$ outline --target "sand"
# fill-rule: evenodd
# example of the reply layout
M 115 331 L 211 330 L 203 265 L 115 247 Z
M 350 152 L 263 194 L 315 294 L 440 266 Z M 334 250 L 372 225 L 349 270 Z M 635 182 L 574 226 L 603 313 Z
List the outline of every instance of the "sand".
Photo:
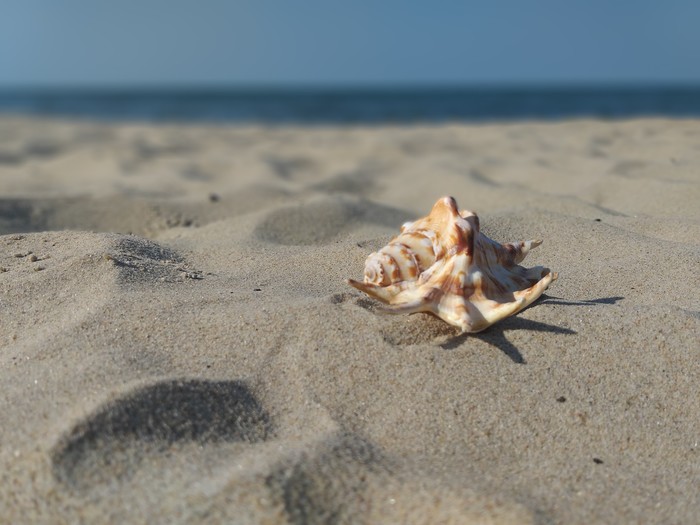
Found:
M 2 523 L 491 523 L 495 524 L 700 523 L 700 121 L 645 120 L 396 127 L 234 127 L 122 124 L 2 117 L 0 123 L 0 517 Z M 462 207 L 479 212 L 483 232 L 496 240 L 545 239 L 525 262 L 559 271 L 559 278 L 535 305 L 477 335 L 465 335 L 428 315 L 386 316 L 344 279 L 361 277 L 365 257 L 388 241 L 403 221 L 425 215 L 436 198 L 452 194 Z

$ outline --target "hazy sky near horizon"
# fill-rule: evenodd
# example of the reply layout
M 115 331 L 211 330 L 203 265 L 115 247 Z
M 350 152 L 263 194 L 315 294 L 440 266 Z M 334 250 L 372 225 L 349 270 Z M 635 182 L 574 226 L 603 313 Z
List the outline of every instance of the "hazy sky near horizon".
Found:
M 529 83 L 571 83 L 700 82 L 700 1 L 684 0 L 614 2 L 607 0 L 528 0 L 414 2 L 410 1 L 258 0 L 222 1 L 147 0 L 119 2 L 97 2 L 85 0 L 0 0 L 0 86 L 111 85 L 307 85 Z

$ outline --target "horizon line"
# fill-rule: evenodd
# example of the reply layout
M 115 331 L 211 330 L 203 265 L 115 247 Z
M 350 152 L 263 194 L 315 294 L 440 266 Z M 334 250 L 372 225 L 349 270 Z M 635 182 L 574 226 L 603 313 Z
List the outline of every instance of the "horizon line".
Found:
M 44 84 L 46 83 L 0 85 L 0 93 L 18 92 L 23 91 L 36 93 L 79 92 L 101 93 L 160 92 L 192 93 L 201 92 L 265 92 L 269 93 L 282 92 L 354 92 L 439 91 L 482 90 L 611 90 L 686 89 L 700 89 L 700 81 L 639 81 L 531 81 L 515 82 L 511 81 L 491 82 L 400 82 L 332 83 L 328 82 L 288 83 L 220 83 L 216 82 L 202 83 L 70 83 Z

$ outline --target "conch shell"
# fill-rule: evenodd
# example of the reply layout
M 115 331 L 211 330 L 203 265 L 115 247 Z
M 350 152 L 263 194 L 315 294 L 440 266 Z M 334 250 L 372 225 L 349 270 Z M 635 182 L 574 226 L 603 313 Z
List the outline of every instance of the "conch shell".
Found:
M 536 300 L 558 276 L 542 266 L 528 269 L 518 265 L 532 249 L 542 244 L 540 240 L 523 241 L 501 245 L 480 232 L 479 219 L 473 211 L 458 210 L 455 198 L 445 197 L 438 200 L 428 216 L 402 226 L 401 233 L 380 250 L 369 255 L 365 263 L 364 283 L 349 279 L 350 285 L 388 305 L 384 310 L 390 313 L 407 313 L 428 312 L 461 329 L 462 333 L 473 333 L 481 331 L 505 317 L 515 314 Z

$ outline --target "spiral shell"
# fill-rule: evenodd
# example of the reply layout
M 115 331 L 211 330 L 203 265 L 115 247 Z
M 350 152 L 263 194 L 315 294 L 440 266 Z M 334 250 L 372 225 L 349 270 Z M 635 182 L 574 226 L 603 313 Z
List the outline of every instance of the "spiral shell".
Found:
M 429 236 L 421 232 L 413 231 L 411 232 L 403 233 L 377 252 L 370 254 L 365 264 L 364 281 L 378 285 L 384 286 L 401 281 L 413 281 L 417 279 L 418 275 L 433 264 L 436 258 L 433 242 Z
M 388 245 L 367 257 L 363 282 L 348 280 L 349 284 L 388 305 L 386 311 L 396 313 L 429 312 L 466 332 L 478 332 L 498 321 L 523 309 L 537 299 L 557 276 L 547 268 L 539 267 L 527 269 L 518 265 L 530 250 L 542 244 L 540 240 L 522 241 L 502 245 L 481 233 L 478 216 L 474 212 L 458 210 L 456 201 L 451 197 L 445 197 L 437 201 L 428 216 L 411 223 L 404 224 L 399 235 L 390 241 Z
M 403 281 L 415 281 L 421 273 L 433 265 L 436 261 L 445 255 L 444 243 L 440 241 L 448 225 L 448 217 L 441 211 L 444 204 L 439 200 L 428 217 L 412 222 L 405 223 L 401 228 L 401 233 L 380 250 L 369 255 L 365 263 L 364 282 L 384 286 Z

